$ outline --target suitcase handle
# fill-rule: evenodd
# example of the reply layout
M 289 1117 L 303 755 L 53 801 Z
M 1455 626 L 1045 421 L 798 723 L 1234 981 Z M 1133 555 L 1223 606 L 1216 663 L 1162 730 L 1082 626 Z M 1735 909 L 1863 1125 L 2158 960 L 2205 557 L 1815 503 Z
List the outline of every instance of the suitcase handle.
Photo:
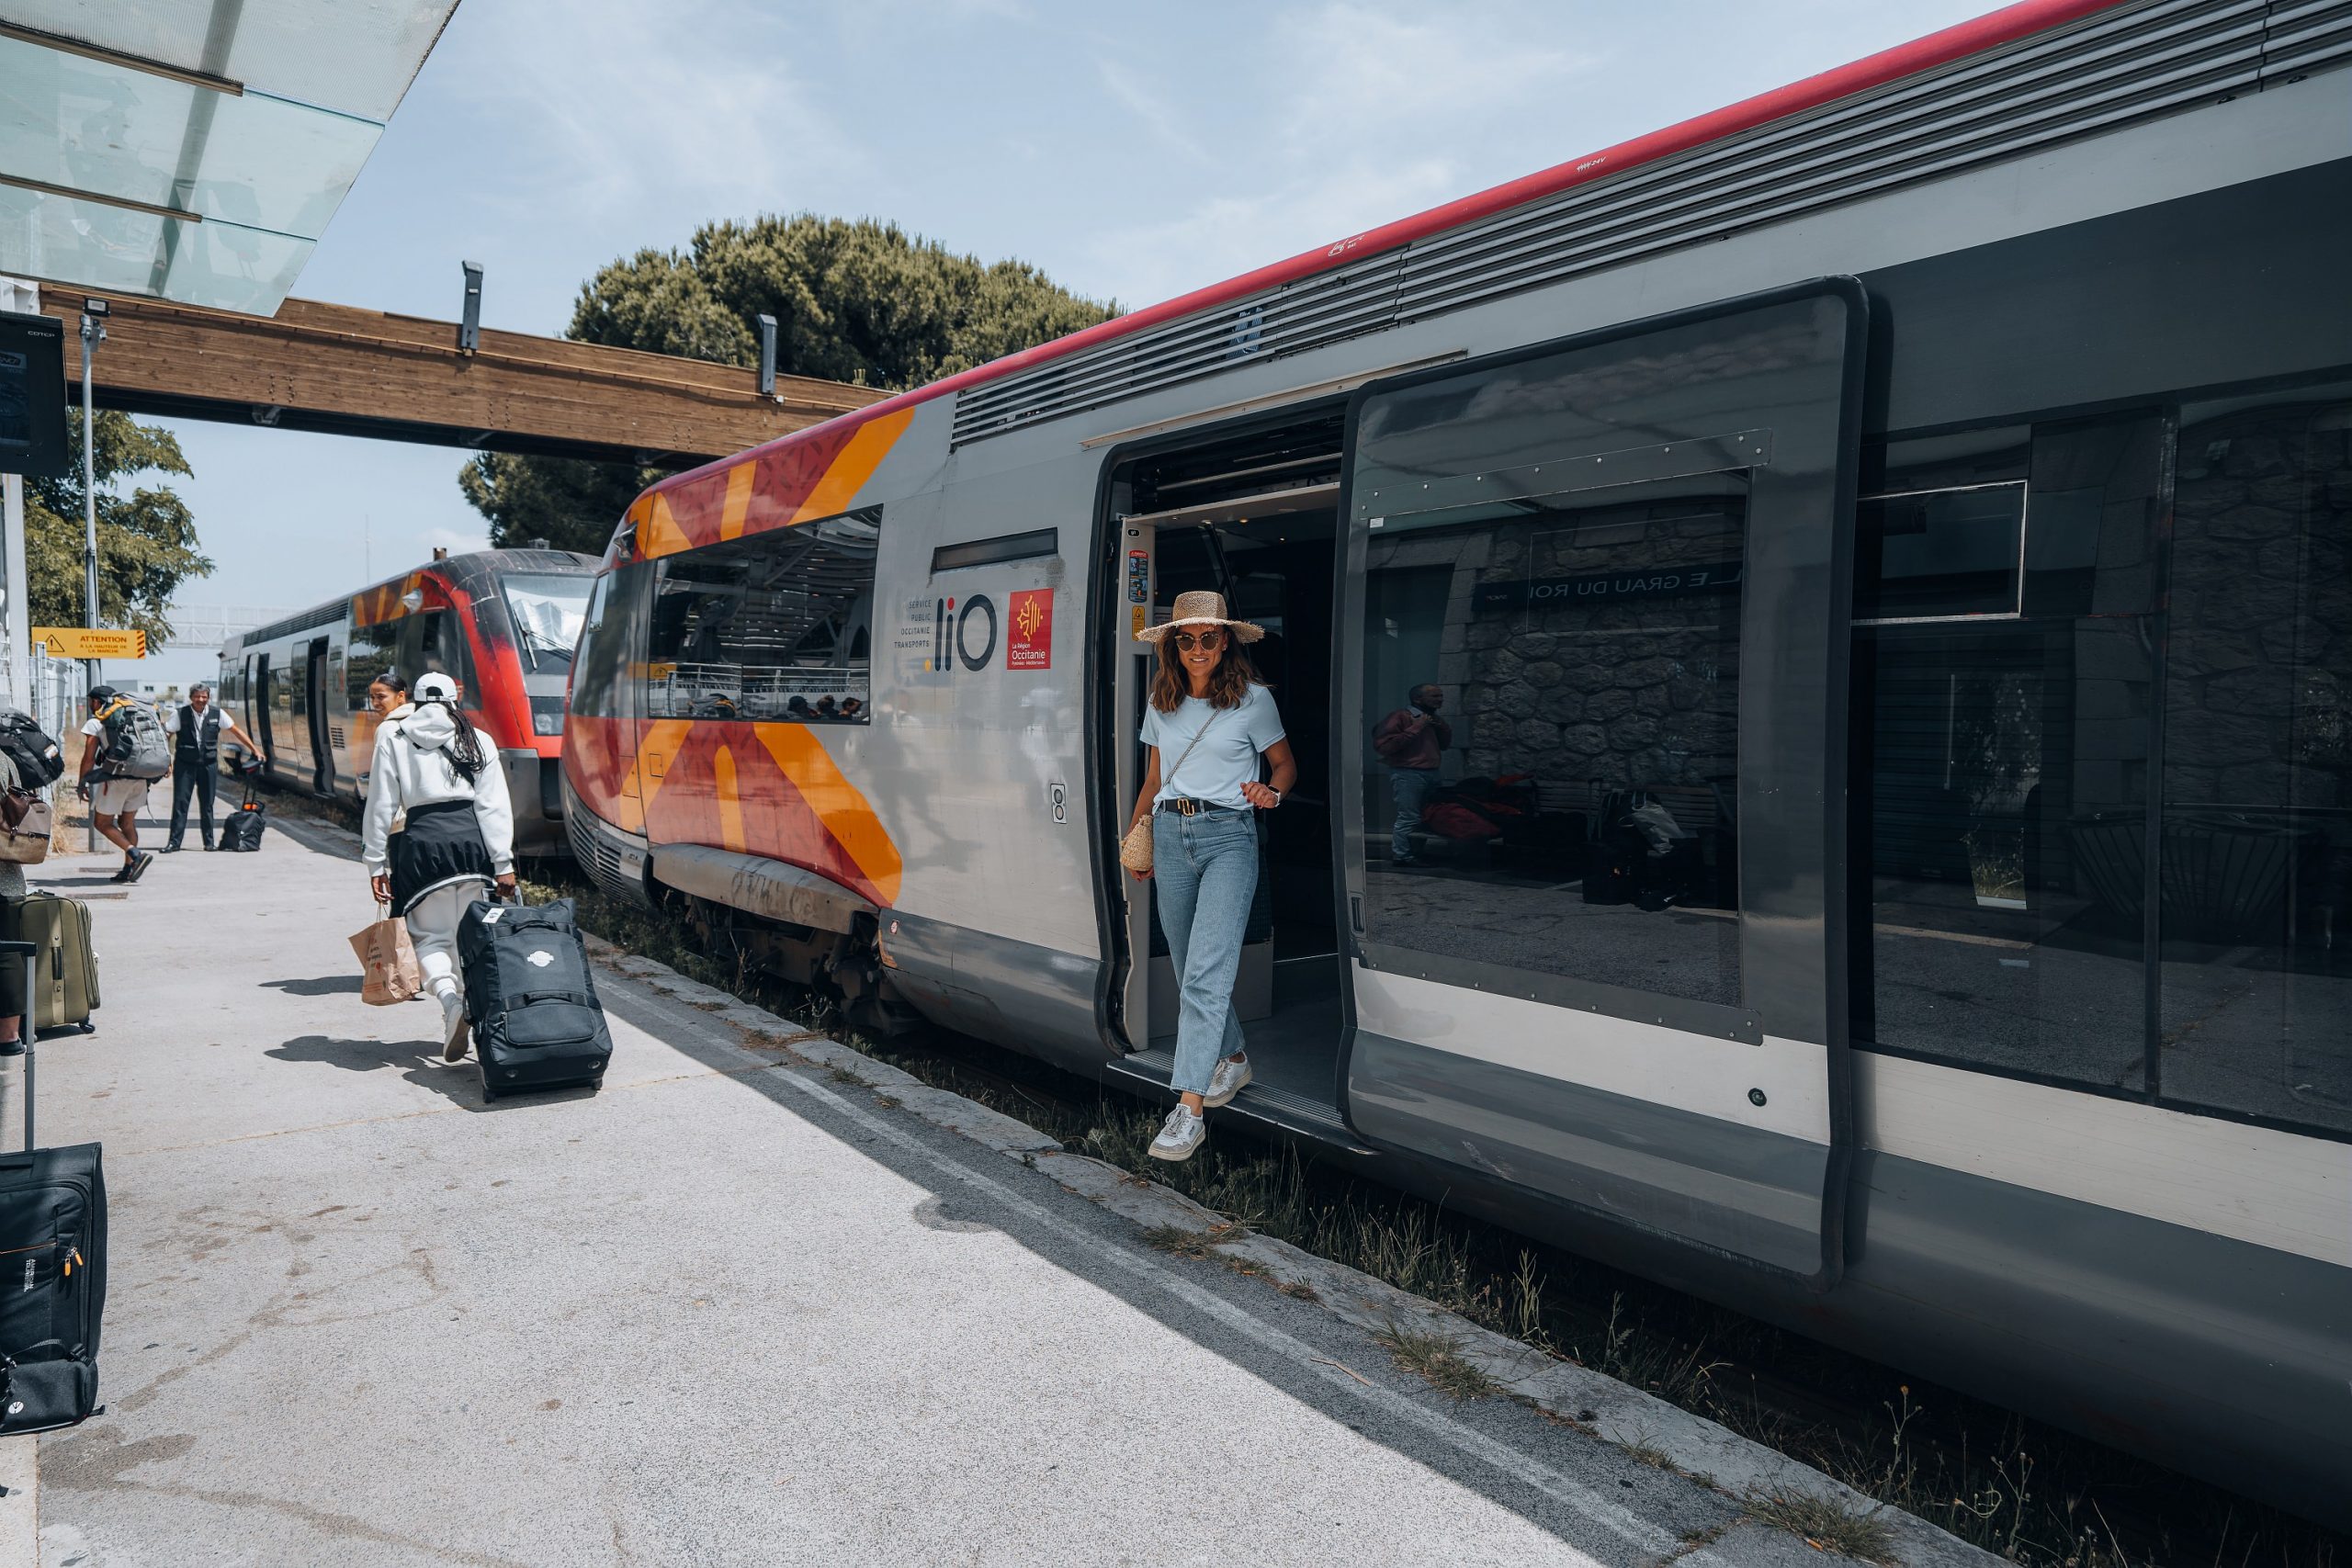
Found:
M 36 976 L 38 947 L 34 942 L 19 941 L 0 941 L 0 965 L 12 957 L 24 960 L 25 1010 L 19 1020 L 19 1053 L 24 1056 L 25 1148 L 29 1153 L 35 1146 L 34 1079 L 33 991 Z
M 519 994 L 508 1001 L 503 1010 L 509 1011 L 542 1001 L 560 1001 L 584 1007 L 594 1005 L 584 990 L 563 988 L 528 991 Z

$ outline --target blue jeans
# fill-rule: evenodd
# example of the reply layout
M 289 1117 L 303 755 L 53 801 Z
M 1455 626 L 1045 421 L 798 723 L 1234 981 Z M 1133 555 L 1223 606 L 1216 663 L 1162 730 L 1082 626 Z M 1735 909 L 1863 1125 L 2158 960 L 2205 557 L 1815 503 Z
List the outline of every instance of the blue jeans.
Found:
M 1171 1085 L 1179 1092 L 1206 1093 L 1217 1059 L 1242 1052 L 1244 1040 L 1232 998 L 1249 916 L 1260 869 L 1255 812 L 1218 810 L 1188 817 L 1160 811 L 1152 821 L 1157 907 L 1180 987 L 1180 1015 Z
M 1410 833 L 1420 823 L 1426 795 L 1436 784 L 1438 776 L 1435 770 L 1391 768 L 1389 772 L 1395 812 L 1392 827 L 1392 862 L 1407 862 L 1414 859 L 1414 848 Z

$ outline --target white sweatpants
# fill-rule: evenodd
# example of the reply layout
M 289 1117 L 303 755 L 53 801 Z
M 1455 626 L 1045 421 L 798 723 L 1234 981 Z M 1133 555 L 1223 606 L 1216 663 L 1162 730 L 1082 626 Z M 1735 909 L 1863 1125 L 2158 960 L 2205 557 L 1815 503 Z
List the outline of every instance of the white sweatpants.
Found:
M 464 912 L 474 900 L 488 897 L 492 886 L 485 881 L 471 878 L 434 889 L 418 899 L 404 917 L 427 991 L 440 1003 L 446 1018 L 462 1004 L 462 982 L 456 956 L 456 939 Z

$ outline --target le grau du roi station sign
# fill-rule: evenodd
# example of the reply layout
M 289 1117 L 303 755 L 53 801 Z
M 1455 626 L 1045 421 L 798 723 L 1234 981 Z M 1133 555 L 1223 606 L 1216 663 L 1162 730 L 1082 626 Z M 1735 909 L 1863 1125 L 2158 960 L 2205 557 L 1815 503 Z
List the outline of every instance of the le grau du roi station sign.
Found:
M 30 629 L 32 640 L 51 657 L 77 660 L 119 659 L 144 659 L 147 655 L 146 632 L 137 629 L 127 629 L 35 626 Z

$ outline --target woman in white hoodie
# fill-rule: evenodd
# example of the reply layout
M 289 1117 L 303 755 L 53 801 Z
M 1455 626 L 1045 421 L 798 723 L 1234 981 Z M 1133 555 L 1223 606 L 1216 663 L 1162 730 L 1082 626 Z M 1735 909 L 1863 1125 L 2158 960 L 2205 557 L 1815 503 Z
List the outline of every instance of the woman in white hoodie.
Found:
M 449 676 L 434 672 L 417 680 L 409 701 L 385 716 L 377 732 L 364 818 L 363 857 L 376 898 L 406 920 L 425 984 L 442 1009 L 446 1061 L 460 1061 L 469 1043 L 455 947 L 459 922 L 470 903 L 487 896 L 492 883 L 504 897 L 515 894 L 511 805 L 493 738 L 466 723 L 457 707 L 458 688 Z M 404 811 L 405 829 L 393 836 L 390 825 Z

